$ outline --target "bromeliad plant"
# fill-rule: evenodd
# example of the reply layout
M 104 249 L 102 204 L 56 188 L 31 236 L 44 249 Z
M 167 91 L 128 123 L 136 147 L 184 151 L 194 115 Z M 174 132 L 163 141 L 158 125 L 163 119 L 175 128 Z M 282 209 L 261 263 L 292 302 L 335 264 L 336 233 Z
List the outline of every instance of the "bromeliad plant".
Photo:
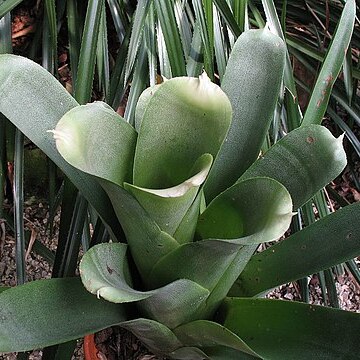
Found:
M 146 90 L 139 99 L 134 127 L 128 123 L 107 105 L 101 102 L 79 106 L 47 72 L 29 60 L 9 55 L 0 58 L 0 110 L 55 161 L 88 199 L 106 224 L 113 241 L 94 246 L 84 255 L 80 265 L 81 279 L 62 279 L 42 280 L 4 291 L 0 296 L 0 351 L 20 351 L 67 341 L 115 324 L 130 330 L 154 353 L 176 359 L 253 359 L 309 358 L 315 354 L 320 358 L 356 358 L 357 336 L 360 326 L 359 315 L 337 310 L 297 303 L 256 298 L 275 286 L 297 279 L 360 254 L 358 213 L 360 206 L 353 205 L 337 212 L 259 253 L 254 255 L 259 244 L 279 239 L 289 227 L 294 211 L 342 171 L 346 163 L 341 137 L 336 140 L 326 128 L 319 125 L 306 125 L 292 131 L 263 154 L 259 154 L 274 112 L 281 86 L 285 60 L 285 46 L 280 38 L 264 29 L 247 31 L 239 37 L 234 47 L 220 88 L 209 80 L 205 73 L 198 78 L 173 78 Z M 12 106 L 11 98 L 22 93 L 26 109 Z M 46 132 L 50 129 L 54 135 L 57 150 Z M 125 235 L 122 239 L 119 222 Z M 338 336 L 339 330 L 347 337 Z

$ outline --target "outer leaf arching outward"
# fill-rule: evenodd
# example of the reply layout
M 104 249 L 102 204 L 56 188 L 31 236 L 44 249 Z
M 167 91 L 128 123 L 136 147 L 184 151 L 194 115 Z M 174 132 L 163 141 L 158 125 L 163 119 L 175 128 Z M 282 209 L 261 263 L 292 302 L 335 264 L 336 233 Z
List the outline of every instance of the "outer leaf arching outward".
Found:
M 270 178 L 258 177 L 254 177 L 238 182 L 214 199 L 200 217 L 197 228 L 197 236 L 203 239 L 209 238 L 224 239 L 239 239 L 239 243 L 246 245 L 252 245 L 275 240 L 282 236 L 289 226 L 293 215 L 292 210 L 292 201 L 289 193 L 285 187 L 277 181 Z
M 51 279 L 32 282 L 6 290 L 0 294 L 0 352 L 25 351 L 52 345 L 82 337 L 86 334 L 92 333 L 127 320 L 125 309 L 121 306 L 97 298 L 88 292 L 78 278 L 66 278 L 62 279 Z
M 359 220 L 360 202 L 339 210 L 287 238 L 264 251 L 253 256 L 230 291 L 230 296 L 253 296 L 280 285 L 287 283 L 328 268 L 355 257 L 360 254 L 360 224 Z M 285 259 L 292 259 L 286 267 L 282 266 Z
M 271 360 L 283 359 L 285 354 L 298 360 L 305 360 L 313 358 L 324 360 L 346 359 L 353 360 L 358 359 L 358 335 L 360 331 L 360 318 L 359 314 L 346 311 L 301 303 L 285 301 L 262 299 L 227 298 L 220 310 L 221 322 L 230 330 L 236 334 L 261 357 Z
M 114 303 L 121 303 L 138 301 L 151 296 L 154 292 L 142 292 L 134 290 L 129 284 L 131 280 L 128 267 L 126 256 L 127 245 L 119 243 L 109 243 L 105 244 L 100 244 L 93 247 L 85 253 L 80 264 L 80 272 L 82 281 L 87 290 L 96 295 Z
M 316 192 L 326 185 L 338 175 L 343 170 L 346 165 L 346 154 L 343 148 L 342 143 L 343 137 L 335 138 L 332 135 L 326 128 L 319 125 L 310 125 L 301 127 L 292 131 L 274 145 L 246 171 L 238 181 L 257 176 L 266 176 L 275 179 L 281 183 L 286 187 L 290 194 L 294 204 L 294 209 L 298 208 L 311 198 Z
M 141 123 L 136 149 L 134 165 L 134 185 L 145 188 L 160 189 L 178 185 L 190 177 L 191 169 L 200 156 L 207 153 L 215 157 L 226 134 L 231 120 L 231 105 L 227 97 L 221 89 L 210 81 L 205 73 L 198 78 L 179 77 L 164 82 L 153 94 L 146 107 Z
M 45 69 L 28 59 L 23 57 L 6 54 L 0 56 L 0 111 L 48 156 L 51 160 L 55 162 L 94 207 L 101 217 L 112 229 L 115 234 L 119 229 L 119 225 L 108 198 L 104 192 L 94 179 L 72 167 L 62 158 L 54 147 L 52 137 L 45 135 L 47 131 L 55 128 L 56 124 L 64 114 L 78 104 L 60 83 Z
M 122 187 L 124 181 L 132 181 L 132 167 L 136 141 L 136 132 L 130 125 L 111 108 L 106 104 L 102 102 L 95 102 L 90 104 L 79 106 L 67 112 L 60 120 L 53 131 L 56 142 L 57 149 L 66 161 L 75 167 L 87 173 L 112 182 Z
M 209 295 L 209 291 L 200 285 L 188 279 L 180 279 L 168 284 L 161 288 L 144 292 L 135 290 L 129 286 L 129 274 L 125 254 L 127 245 L 116 243 L 99 244 L 87 251 L 82 260 L 80 268 L 82 280 L 87 289 L 91 292 L 112 302 L 118 303 L 139 301 L 139 305 L 144 313 L 150 318 L 154 319 L 171 328 L 174 328 L 182 323 L 190 321 L 198 312 L 198 308 L 203 308 L 206 300 Z

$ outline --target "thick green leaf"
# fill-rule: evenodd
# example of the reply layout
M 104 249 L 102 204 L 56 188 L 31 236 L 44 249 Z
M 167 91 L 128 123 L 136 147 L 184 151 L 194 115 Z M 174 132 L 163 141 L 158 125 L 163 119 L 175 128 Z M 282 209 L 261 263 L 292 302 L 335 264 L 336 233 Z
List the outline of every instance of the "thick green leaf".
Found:
M 303 125 L 316 124 L 320 124 L 326 111 L 332 88 L 340 72 L 351 38 L 353 30 L 356 12 L 356 5 L 355 0 L 348 0 L 344 7 L 341 17 L 338 22 L 338 26 L 335 34 L 333 38 L 314 88 L 302 123 Z
M 124 181 L 132 181 L 132 167 L 135 150 L 136 136 L 135 130 L 120 116 L 109 106 L 101 101 L 76 107 L 67 112 L 60 120 L 53 131 L 57 149 L 66 161 L 78 169 L 90 174 L 122 186 Z
M 153 272 L 150 275 L 149 281 L 166 283 L 178 278 L 187 278 L 205 287 L 211 291 L 210 295 L 206 301 L 206 306 L 199 307 L 197 314 L 191 320 L 211 317 L 227 294 L 229 290 L 255 251 L 256 246 L 241 246 L 235 241 L 208 240 L 184 245 L 167 256 L 156 265 Z M 208 268 L 212 268 L 210 273 Z
M 252 163 L 257 158 L 274 113 L 282 79 L 285 57 L 285 47 L 282 40 L 265 29 L 247 31 L 240 36 L 235 44 L 229 59 L 225 74 L 222 83 L 222 88 L 229 98 L 233 109 L 233 119 L 227 136 L 214 163 L 205 186 L 205 196 L 208 201 L 233 184 Z
M 1 292 L 0 297 L 0 352 L 10 352 L 30 350 L 60 343 L 79 338 L 87 334 L 92 333 L 127 320 L 123 307 L 99 299 L 87 292 L 78 278 L 55 279 L 36 281 Z
M 151 86 L 144 90 L 141 94 L 136 105 L 135 116 L 135 121 L 134 126 L 137 132 L 139 132 L 142 120 L 147 106 L 154 93 L 157 91 L 162 84 L 156 84 L 158 85 Z
M 235 242 L 218 240 L 206 240 L 185 244 L 175 250 L 155 264 L 153 270 L 148 276 L 149 280 L 153 286 L 162 286 L 178 278 L 187 278 L 197 283 L 211 291 L 216 285 L 237 255 L 242 246 Z M 207 271 L 211 266 L 211 272 Z
M 164 325 L 156 321 L 142 318 L 138 318 L 138 319 L 127 321 L 121 324 L 121 327 L 125 328 L 131 332 L 145 344 L 148 349 L 154 353 L 160 355 L 166 355 L 175 350 L 183 346 L 170 329 Z
M 199 284 L 190 280 L 184 279 L 179 279 L 161 288 L 155 290 L 152 296 L 139 302 L 138 305 L 142 313 L 143 313 L 148 317 L 161 323 L 172 329 L 180 325 L 191 321 L 200 319 L 203 312 L 206 306 L 206 302 L 209 296 L 210 292 Z
M 246 245 L 258 244 L 276 240 L 285 233 L 289 226 L 293 215 L 291 198 L 285 187 L 280 183 L 269 178 L 263 178 L 257 177 L 238 182 L 214 199 L 200 217 L 198 223 L 196 233 L 199 238 L 204 239 L 210 238 L 223 239 L 239 239 L 239 243 Z
M 130 250 L 142 278 L 145 283 L 148 275 L 156 262 L 164 256 L 175 249 L 179 246 L 178 242 L 168 234 L 160 229 L 158 225 L 154 222 L 134 197 L 124 189 L 114 184 L 104 181 L 103 186 L 109 195 L 117 215 L 120 220 L 124 230 Z
M 240 249 L 237 254 L 219 280 L 212 292 L 207 302 L 207 311 L 211 312 L 216 309 L 220 302 L 225 296 L 235 281 L 236 274 L 240 274 L 256 249 L 259 243 L 277 239 L 285 232 L 289 225 L 292 217 L 291 208 L 292 206 L 291 199 L 286 189 L 276 182 L 274 184 L 270 179 L 264 178 L 256 178 L 242 184 L 238 188 L 243 197 L 241 206 L 241 201 L 236 192 L 237 186 L 235 185 L 214 199 L 207 209 L 203 214 L 205 220 L 210 228 L 214 230 L 219 235 L 219 231 L 224 225 L 219 219 L 223 219 L 223 222 L 229 226 L 223 233 L 227 235 L 235 235 L 232 232 L 228 233 L 231 226 L 227 221 L 226 213 L 221 213 L 224 211 L 223 206 L 227 207 L 235 201 L 242 214 L 244 210 L 247 215 L 243 217 L 246 221 L 242 220 L 243 228 L 237 230 L 243 230 L 245 237 L 230 241 L 237 244 L 248 245 Z M 205 235 L 207 231 L 201 217 L 198 223 Z M 219 227 L 213 226 L 212 221 L 216 221 Z M 252 212 L 252 217 L 246 217 Z M 252 194 L 251 199 L 248 194 Z M 207 212 L 209 209 L 209 219 Z M 258 198 L 259 194 L 263 195 Z M 252 208 L 251 212 L 247 211 Z M 211 262 L 208 266 L 212 266 Z
M 174 333 L 177 337 L 184 345 L 205 348 L 221 346 L 228 347 L 251 355 L 255 357 L 259 356 L 236 335 L 226 328 L 217 323 L 205 320 L 197 320 L 199 321 L 194 321 L 174 329 Z
M 126 259 L 126 245 L 118 243 L 109 243 L 97 245 L 91 248 L 84 256 L 80 266 L 81 276 L 83 282 L 86 288 L 92 293 L 109 301 L 117 303 L 132 302 L 141 301 L 138 303 L 144 314 L 153 319 L 159 321 L 163 324 L 172 328 L 184 322 L 188 322 L 203 304 L 209 295 L 209 291 L 192 281 L 184 279 L 178 280 L 158 289 L 144 292 L 135 290 L 129 286 L 130 280 L 129 270 Z M 191 303 L 191 310 L 188 309 Z
M 230 292 L 231 296 L 253 296 L 271 288 L 287 283 L 328 268 L 353 258 L 360 254 L 360 224 L 358 220 L 360 215 L 360 203 L 356 203 L 340 210 L 316 222 L 279 243 L 252 257 Z M 284 259 L 291 259 L 284 268 Z
M 358 352 L 360 325 L 360 314 L 329 308 L 301 303 L 274 300 L 230 298 L 225 301 L 221 310 L 221 315 L 224 326 L 239 336 L 257 353 L 264 358 L 271 360 L 286 359 L 306 360 L 315 358 L 323 360 L 340 359 L 346 359 L 353 360 L 358 359 Z
M 199 188 L 205 180 L 212 163 L 212 156 L 209 154 L 205 154 L 199 158 L 191 172 L 192 176 L 180 184 L 171 188 L 163 189 L 148 189 L 137 187 L 133 185 L 125 183 L 125 188 L 134 196 L 160 228 L 172 236 L 179 226 L 194 200 L 198 192 Z M 196 218 L 191 220 L 196 222 Z
M 129 284 L 131 284 L 129 269 L 126 257 L 127 245 L 119 243 L 105 243 L 94 246 L 85 253 L 80 264 L 80 272 L 82 281 L 87 290 L 93 294 L 115 303 L 121 303 L 138 301 L 151 296 L 154 292 L 143 292 L 134 290 Z
M 142 120 L 136 147 L 134 166 L 134 185 L 142 187 L 156 189 L 167 188 L 180 184 L 191 176 L 191 171 L 198 158 L 207 152 L 215 157 L 225 136 L 229 126 L 231 117 L 231 106 L 229 100 L 218 86 L 210 82 L 207 76 L 204 74 L 197 78 L 180 77 L 169 80 L 162 84 L 150 99 Z
M 189 279 L 212 291 L 204 312 L 207 316 L 213 312 L 219 303 L 225 296 L 249 260 L 258 244 L 262 242 L 278 239 L 286 231 L 290 224 L 292 216 L 292 205 L 290 197 L 286 189 L 276 181 L 266 178 L 256 178 L 235 185 L 215 199 L 200 217 L 198 231 L 202 238 L 215 238 L 182 245 L 162 258 L 154 266 L 152 272 L 148 275 L 148 279 L 152 286 L 161 286 L 179 278 Z M 220 239 L 229 238 L 234 240 L 220 240 Z M 240 223 L 240 230 L 236 225 Z M 211 273 L 207 270 L 211 268 Z
M 30 60 L 18 56 L 8 55 L 0 55 L 0 62 L 0 103 L 0 111 L 48 156 L 70 179 L 92 205 L 103 219 L 112 229 L 115 234 L 119 231 L 119 225 L 108 198 L 96 181 L 82 172 L 75 169 L 65 161 L 54 147 L 52 137 L 45 132 L 54 128 L 61 117 L 68 111 L 78 105 L 76 101 L 67 92 L 55 78 L 43 68 Z
M 299 128 L 292 131 L 286 136 L 274 145 L 248 169 L 238 181 L 257 176 L 265 176 L 275 179 L 284 185 L 289 192 L 293 201 L 294 209 L 298 208 L 311 198 L 314 194 L 336 177 L 344 168 L 346 164 L 346 155 L 342 145 L 343 136 L 337 139 L 324 127 L 317 125 L 311 125 Z

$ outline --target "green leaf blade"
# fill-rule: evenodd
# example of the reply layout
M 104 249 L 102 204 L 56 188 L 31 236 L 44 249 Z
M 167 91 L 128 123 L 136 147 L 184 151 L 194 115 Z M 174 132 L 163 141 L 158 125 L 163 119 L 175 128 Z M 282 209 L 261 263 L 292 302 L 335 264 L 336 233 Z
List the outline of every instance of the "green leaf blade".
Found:
M 0 297 L 0 352 L 25 351 L 52 345 L 79 338 L 87 334 L 92 333 L 127 320 L 124 309 L 120 306 L 98 299 L 86 291 L 79 278 L 67 278 L 36 281 L 1 292 Z
M 348 0 L 345 5 L 335 34 L 321 69 L 303 120 L 302 125 L 317 124 L 321 124 L 322 120 L 327 108 L 332 88 L 340 72 L 351 38 L 355 21 L 356 9 L 356 5 L 355 0 Z
M 97 245 L 88 250 L 83 257 L 80 264 L 80 272 L 82 281 L 87 290 L 93 294 L 115 303 L 122 303 L 138 301 L 151 296 L 152 292 L 142 292 L 134 290 L 129 284 L 131 280 L 126 255 L 127 245 L 119 243 L 107 243 Z
M 196 162 L 192 171 L 195 174 L 180 184 L 171 188 L 163 189 L 149 189 L 138 187 L 125 183 L 124 188 L 133 195 L 162 230 L 173 236 L 196 197 L 198 193 L 199 188 L 205 180 L 212 163 L 212 156 L 209 154 L 204 154 Z M 196 222 L 196 218 L 192 221 Z
M 315 357 L 322 360 L 337 359 L 341 358 L 355 360 L 358 356 L 358 334 L 360 330 L 360 318 L 359 314 L 335 309 L 301 303 L 262 299 L 229 298 L 225 301 L 221 311 L 224 326 L 244 340 L 247 344 L 262 357 L 268 359 L 281 359 L 288 355 L 299 360 L 304 360 Z
M 68 163 L 82 171 L 122 186 L 123 182 L 132 180 L 132 167 L 137 134 L 134 129 L 109 106 L 102 102 L 95 102 L 86 105 L 82 105 L 70 110 L 60 119 L 53 132 L 57 148 L 60 153 Z
M 119 224 L 108 198 L 96 181 L 82 172 L 75 169 L 62 158 L 55 148 L 50 133 L 47 137 L 47 131 L 55 128 L 56 124 L 63 115 L 78 104 L 53 76 L 37 64 L 27 59 L 12 55 L 0 55 L 0 66 L 2 70 L 0 74 L 0 111 L 32 141 L 53 160 L 96 209 L 99 214 L 115 233 L 119 230 Z
M 241 247 L 241 245 L 219 240 L 206 240 L 185 244 L 178 248 L 162 259 L 154 266 L 153 271 L 149 274 L 149 278 L 155 286 L 160 286 L 175 280 L 177 278 L 186 278 L 191 280 L 210 290 L 214 288 L 226 269 L 227 269 Z M 206 270 L 210 265 L 213 269 L 210 275 Z
M 260 177 L 255 177 L 237 183 L 223 192 L 211 202 L 205 211 L 200 216 L 196 232 L 197 236 L 202 239 L 210 238 L 227 239 L 237 239 L 244 245 L 252 245 L 275 240 L 282 236 L 289 226 L 293 215 L 292 210 L 292 201 L 289 193 L 283 185 L 273 179 Z
M 284 68 L 285 56 L 285 47 L 282 40 L 265 29 L 251 30 L 244 33 L 239 37 L 230 56 L 222 84 L 222 88 L 229 98 L 233 109 L 233 118 L 229 131 L 212 168 L 205 186 L 205 196 L 208 201 L 233 184 L 258 156 L 260 149 L 273 116 L 280 88 Z
M 272 178 L 283 184 L 289 192 L 293 201 L 294 209 L 296 209 L 302 205 L 314 195 L 318 191 L 332 180 L 343 170 L 346 165 L 346 155 L 342 145 L 342 136 L 336 139 L 332 135 L 326 128 L 319 125 L 310 125 L 301 127 L 292 131 L 273 146 L 248 169 L 239 180 L 239 181 L 256 176 L 264 176 Z
M 203 320 L 199 320 L 177 327 L 179 328 L 174 329 L 174 333 L 177 337 L 184 345 L 205 348 L 210 348 L 216 346 L 223 346 L 237 350 L 241 352 L 249 354 L 255 357 L 259 356 L 237 336 L 226 328 L 219 324 L 211 321 Z
M 209 295 L 209 291 L 197 283 L 187 279 L 179 279 L 161 288 L 155 290 L 152 296 L 139 302 L 138 305 L 140 309 L 146 316 L 159 322 L 172 329 L 173 329 L 180 325 L 201 317 L 202 310 L 206 305 L 206 301 Z
M 179 77 L 164 82 L 153 94 L 147 105 L 141 124 L 136 149 L 134 164 L 134 185 L 147 188 L 157 189 L 166 188 L 178 185 L 188 178 L 195 163 L 202 155 L 207 153 L 215 157 L 227 132 L 230 123 L 231 107 L 229 100 L 219 87 L 211 82 L 204 73 L 198 78 L 191 78 Z
M 147 278 L 149 273 L 158 260 L 178 247 L 179 243 L 171 236 L 167 233 L 161 230 L 159 227 L 133 196 L 121 187 L 109 182 L 103 182 L 102 185 L 108 194 L 111 200 L 118 218 L 121 219 L 121 224 L 123 228 L 133 257 L 139 271 L 145 284 L 147 284 Z
M 360 212 L 360 204 L 356 203 L 340 210 L 316 222 L 279 243 L 252 257 L 229 293 L 233 296 L 253 296 L 280 285 L 290 282 L 331 267 L 360 255 L 360 225 L 358 219 Z M 292 259 L 284 269 L 283 265 L 284 259 Z
M 130 331 L 142 341 L 147 347 L 151 351 L 156 354 L 161 355 L 167 355 L 171 352 L 174 351 L 182 346 L 178 339 L 170 329 L 164 325 L 156 321 L 143 318 L 139 318 L 138 319 L 127 321 L 120 326 Z

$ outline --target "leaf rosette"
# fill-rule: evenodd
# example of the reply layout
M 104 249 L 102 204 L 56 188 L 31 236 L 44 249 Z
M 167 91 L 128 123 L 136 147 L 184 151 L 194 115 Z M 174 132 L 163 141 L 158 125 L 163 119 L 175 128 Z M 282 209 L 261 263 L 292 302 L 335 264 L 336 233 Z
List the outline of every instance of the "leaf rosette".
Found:
M 346 161 L 340 140 L 334 140 L 327 130 L 319 126 L 312 126 L 295 131 L 276 145 L 262 158 L 256 159 L 274 110 L 284 67 L 285 49 L 281 40 L 266 30 L 259 30 L 243 35 L 234 47 L 221 88 L 210 81 L 205 73 L 198 78 L 179 77 L 168 80 L 145 91 L 140 97 L 136 111 L 135 128 L 118 115 L 106 103 L 98 102 L 76 107 L 65 114 L 53 131 L 58 151 L 73 166 L 96 177 L 109 196 L 126 236 L 127 245 L 118 243 L 102 244 L 91 248 L 84 256 L 80 265 L 81 277 L 85 287 L 92 293 L 114 303 L 136 302 L 141 314 L 149 320 L 139 320 L 138 326 L 150 326 L 155 321 L 170 331 L 195 321 L 211 319 L 252 256 L 259 244 L 279 239 L 289 227 L 293 213 L 293 196 L 296 209 L 332 178 L 335 169 L 341 170 Z M 313 154 L 322 150 L 328 147 L 329 160 L 333 162 L 332 169 L 327 169 L 320 180 L 311 177 L 318 165 Z M 134 290 L 127 260 L 127 246 L 141 276 L 142 288 Z M 309 192 L 305 194 L 293 177 L 289 179 L 288 172 L 297 170 L 310 180 Z M 252 74 L 243 65 L 260 56 L 266 56 Z M 243 91 L 241 84 L 247 81 L 252 81 L 252 93 Z M 244 50 L 255 40 L 259 41 L 253 50 L 244 55 Z M 307 167 L 303 159 L 311 155 L 315 160 Z M 254 127 L 254 121 L 260 130 L 258 134 L 248 134 Z M 181 346 L 171 347 L 164 352 L 170 353 Z M 234 179 L 234 173 L 237 180 L 229 185 L 229 177 Z M 249 146 L 248 154 L 244 153 L 244 144 Z M 279 167 L 280 162 L 285 169 L 283 174 Z
M 278 240 L 289 227 L 294 211 L 342 171 L 347 162 L 341 138 L 335 139 L 327 129 L 318 125 L 306 125 L 292 131 L 270 148 L 265 154 L 259 155 L 276 106 L 284 69 L 286 48 L 280 38 L 265 29 L 247 31 L 236 41 L 220 88 L 209 80 L 205 73 L 198 78 L 180 77 L 168 80 L 144 91 L 138 102 L 133 127 L 104 102 L 96 102 L 80 106 L 72 102 L 63 113 L 53 132 L 58 152 L 73 168 L 64 165 L 67 174 L 76 181 L 78 174 L 82 174 L 94 189 L 105 191 L 112 205 L 108 214 L 103 205 L 95 207 L 108 226 L 114 242 L 96 245 L 86 252 L 80 264 L 81 280 L 88 291 L 111 304 L 106 313 L 111 318 L 116 304 L 133 303 L 140 315 L 137 319 L 112 321 L 133 332 L 155 353 L 177 359 L 239 359 L 267 358 L 269 351 L 259 340 L 252 342 L 258 331 L 239 317 L 259 322 L 264 329 L 273 323 L 281 337 L 280 325 L 272 316 L 259 318 L 256 314 L 257 299 L 226 298 L 230 296 L 255 296 L 279 284 L 304 275 L 302 264 L 278 275 L 272 266 L 283 261 L 269 250 L 262 255 L 253 255 L 259 244 Z M 296 251 L 296 246 L 309 245 L 329 225 L 320 221 L 303 235 L 296 236 L 297 245 L 291 237 L 273 249 L 284 254 Z M 112 218 L 113 210 L 127 237 L 123 243 L 116 241 L 116 231 L 107 220 Z M 358 246 L 355 241 L 341 255 L 344 260 L 356 254 Z M 261 313 L 278 309 L 278 304 L 261 300 Z M 334 227 L 343 222 L 344 212 L 339 211 L 331 220 Z M 309 311 L 306 304 L 294 304 L 294 312 L 304 314 Z M 0 111 L 9 112 L 7 96 L 0 97 Z M 63 282 L 49 282 L 53 294 L 59 294 Z M 339 314 L 344 324 L 356 324 L 355 318 Z M 334 249 L 329 260 L 321 262 L 328 266 L 339 258 Z M 319 270 L 316 259 L 312 259 L 311 265 L 306 271 Z M 4 298 L 17 297 L 15 291 L 4 291 Z M 319 321 L 326 321 L 327 313 L 319 312 Z M 56 160 L 58 155 L 50 147 L 48 151 Z M 292 308 L 280 307 L 286 316 Z M 3 61 L 11 63 L 15 57 L 7 56 Z M 272 269 L 271 273 L 264 275 L 261 269 Z M 91 295 L 87 302 L 91 304 L 97 299 Z M 306 252 L 306 258 L 310 259 L 315 252 Z M 49 308 L 58 306 L 53 302 L 49 302 Z M 87 190 L 86 197 L 95 195 Z M 253 330 L 254 336 L 245 333 Z M 46 345 L 55 343 L 53 338 Z M 310 335 L 316 337 L 320 332 Z

